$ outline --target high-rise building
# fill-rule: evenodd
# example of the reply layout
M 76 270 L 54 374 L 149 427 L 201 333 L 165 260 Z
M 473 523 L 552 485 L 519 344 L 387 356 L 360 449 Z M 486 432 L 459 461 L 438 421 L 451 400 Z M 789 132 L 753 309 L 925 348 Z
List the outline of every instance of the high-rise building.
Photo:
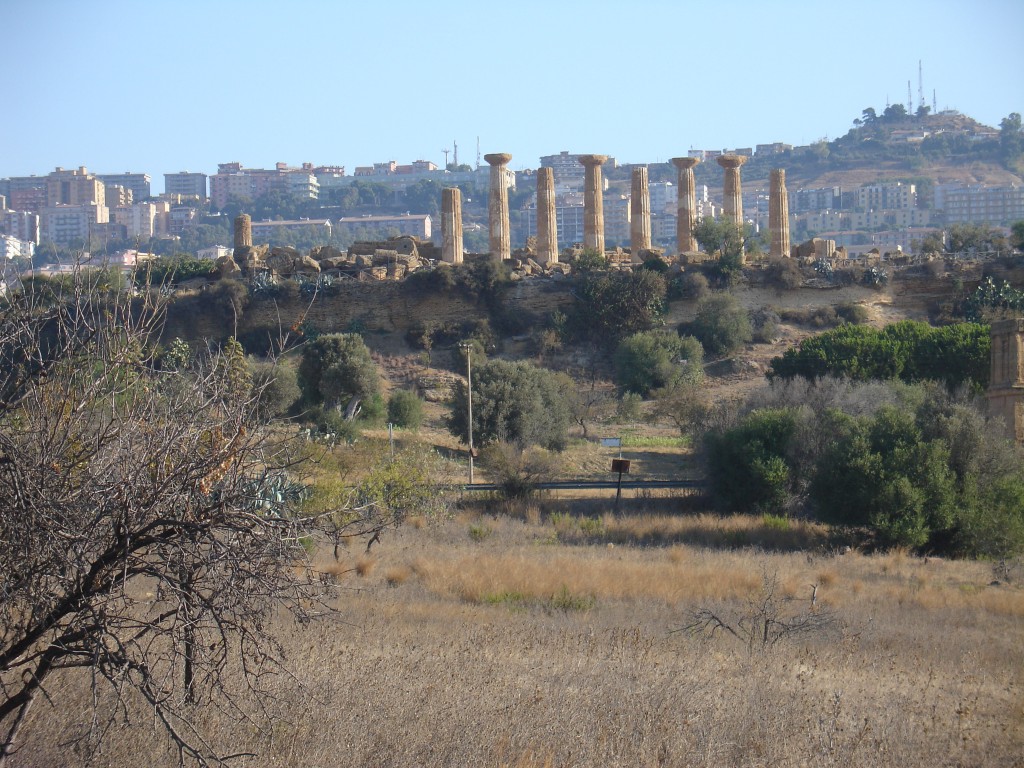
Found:
M 98 178 L 107 186 L 121 186 L 132 191 L 132 200 L 137 203 L 151 198 L 151 178 L 148 174 L 127 172 L 122 174 L 96 174 Z
M 106 205 L 105 186 L 99 178 L 89 173 L 84 165 L 75 170 L 68 170 L 58 167 L 46 177 L 46 207 L 51 207 L 60 205 L 77 206 L 85 204 Z
M 172 195 L 180 195 L 186 197 L 196 197 L 205 200 L 207 196 L 207 175 L 203 173 L 184 171 L 176 173 L 164 173 L 165 189 L 165 194 Z
M 237 162 L 218 164 L 218 173 L 209 178 L 211 203 L 217 208 L 224 208 L 230 198 L 255 199 L 272 190 L 279 190 L 304 199 L 319 199 L 319 185 L 312 164 L 306 162 L 300 167 L 291 167 L 284 163 L 277 163 L 274 169 L 247 169 Z
M 61 204 L 45 207 L 41 214 L 41 239 L 50 241 L 59 245 L 66 245 L 75 241 L 88 242 L 95 224 L 105 224 L 109 222 L 109 211 L 105 205 L 91 202 L 75 205 Z

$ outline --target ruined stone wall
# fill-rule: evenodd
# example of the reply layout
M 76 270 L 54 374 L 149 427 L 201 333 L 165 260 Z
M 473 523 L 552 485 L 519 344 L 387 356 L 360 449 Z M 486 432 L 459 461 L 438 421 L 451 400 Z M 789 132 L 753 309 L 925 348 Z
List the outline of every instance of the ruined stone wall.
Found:
M 486 310 L 455 291 L 430 295 L 413 295 L 401 282 L 354 283 L 342 284 L 336 292 L 318 299 L 307 311 L 308 301 L 300 298 L 272 301 L 251 300 L 240 323 L 239 334 L 261 328 L 278 329 L 279 321 L 286 329 L 304 320 L 323 333 L 344 332 L 356 324 L 370 334 L 405 334 L 409 329 L 427 322 L 461 321 L 479 319 L 487 315 Z M 525 316 L 529 313 L 544 317 L 556 309 L 563 308 L 572 301 L 568 282 L 554 284 L 547 281 L 520 281 L 509 287 L 504 297 L 509 313 Z

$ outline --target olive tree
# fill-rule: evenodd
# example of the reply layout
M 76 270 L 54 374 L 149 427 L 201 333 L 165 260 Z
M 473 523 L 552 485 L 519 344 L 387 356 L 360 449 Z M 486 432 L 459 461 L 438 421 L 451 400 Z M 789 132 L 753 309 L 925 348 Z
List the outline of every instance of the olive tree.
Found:
M 0 306 L 0 692 L 0 766 L 17 754 L 27 714 L 41 692 L 60 696 L 62 678 L 78 668 L 87 670 L 94 712 L 76 738 L 87 754 L 96 749 L 110 725 L 137 717 L 162 725 L 176 748 L 179 762 L 213 763 L 224 757 L 214 735 L 201 733 L 191 717 L 199 706 L 218 706 L 240 718 L 239 684 L 244 681 L 255 700 L 271 694 L 264 677 L 282 665 L 282 651 L 267 627 L 285 616 L 305 622 L 322 609 L 331 587 L 313 567 L 302 542 L 375 533 L 390 521 L 373 506 L 302 515 L 296 440 L 286 432 L 267 428 L 257 412 L 258 393 L 239 388 L 232 362 L 213 349 L 184 369 L 159 368 L 151 356 L 161 317 L 160 306 L 96 290 L 87 274 L 79 273 L 54 295 L 17 294 Z
M 304 348 L 298 371 L 299 382 L 306 400 L 312 404 L 322 403 L 330 407 L 343 406 L 352 399 L 361 400 L 377 395 L 380 387 L 377 369 L 361 336 L 354 333 L 322 335 Z
M 473 435 L 475 443 L 482 446 L 495 441 L 514 443 L 522 446 L 537 445 L 549 449 L 560 450 L 565 447 L 571 414 L 567 392 L 573 387 L 571 379 L 525 362 L 493 360 L 473 370 L 472 385 Z M 468 440 L 468 391 L 465 385 L 456 386 L 447 423 L 451 433 L 464 440 Z

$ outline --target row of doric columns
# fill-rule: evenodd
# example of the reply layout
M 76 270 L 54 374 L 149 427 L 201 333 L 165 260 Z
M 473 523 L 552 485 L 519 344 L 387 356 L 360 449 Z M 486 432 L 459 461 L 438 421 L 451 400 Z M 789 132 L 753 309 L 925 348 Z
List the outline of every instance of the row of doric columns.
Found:
M 511 259 L 510 223 L 508 201 L 507 167 L 512 157 L 507 153 L 496 153 L 483 156 L 490 166 L 489 215 L 489 251 L 496 260 Z M 591 154 L 578 156 L 585 169 L 584 188 L 584 248 L 603 254 L 605 250 L 602 166 L 608 156 Z M 537 175 L 537 257 L 541 264 L 558 262 L 558 248 L 553 169 L 541 168 Z M 678 171 L 678 208 L 677 245 L 679 254 L 696 251 L 698 247 L 694 234 L 696 223 L 696 201 L 694 167 L 700 162 L 696 157 L 671 158 Z M 631 250 L 636 261 L 642 251 L 651 249 L 651 222 L 648 172 L 645 166 L 633 170 L 631 204 Z M 788 201 L 784 170 L 778 169 L 771 172 L 769 227 L 771 232 L 771 255 L 775 257 L 788 256 L 790 252 Z M 463 258 L 461 196 L 458 190 L 445 189 L 442 199 L 442 261 L 461 264 Z M 743 224 L 742 192 L 740 170 L 747 158 L 741 155 L 726 154 L 718 157 L 717 162 L 724 170 L 723 193 L 723 215 L 738 226 Z

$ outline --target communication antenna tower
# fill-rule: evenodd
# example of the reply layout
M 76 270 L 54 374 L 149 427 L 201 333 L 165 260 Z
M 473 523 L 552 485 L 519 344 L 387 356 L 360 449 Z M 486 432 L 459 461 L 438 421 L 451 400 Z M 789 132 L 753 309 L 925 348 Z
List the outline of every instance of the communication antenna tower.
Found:
M 912 92 L 911 89 L 911 82 L 912 81 L 908 80 L 907 91 L 907 110 L 909 114 L 913 114 Z
M 459 163 L 458 158 L 458 148 L 457 143 L 453 138 L 454 156 L 454 163 L 457 168 Z
M 923 74 L 922 63 L 919 59 L 919 76 L 918 99 L 919 109 L 924 106 L 925 102 L 923 92 Z
M 480 148 L 480 140 L 478 135 L 476 143 L 477 143 L 476 162 L 476 169 L 479 170 L 480 166 L 481 157 Z
M 448 165 L 448 158 L 450 150 L 448 148 L 444 148 L 443 147 L 442 152 L 444 154 L 445 160 L 445 168 L 447 171 Z
M 933 113 L 937 113 L 937 102 L 935 89 L 933 89 L 933 102 L 932 109 Z

